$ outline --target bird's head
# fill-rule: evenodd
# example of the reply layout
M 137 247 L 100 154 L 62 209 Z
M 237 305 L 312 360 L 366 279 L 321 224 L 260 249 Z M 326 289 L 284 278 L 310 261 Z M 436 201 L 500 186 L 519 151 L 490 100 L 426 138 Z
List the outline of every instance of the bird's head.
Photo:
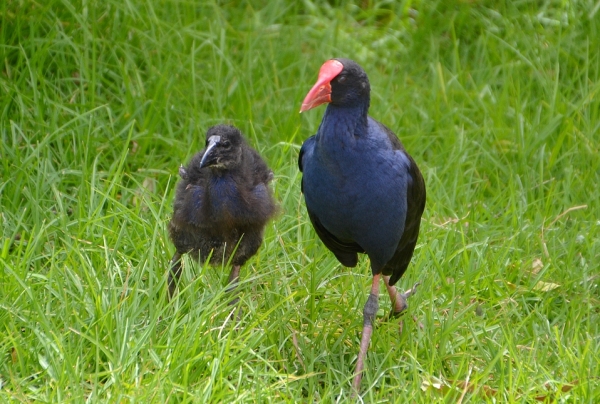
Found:
M 322 66 L 319 72 L 318 80 L 308 93 L 303 101 L 300 112 L 303 112 L 325 103 L 342 106 L 350 106 L 362 104 L 369 102 L 370 86 L 368 78 L 364 70 L 355 62 L 349 59 L 341 58 L 337 58 L 326 61 Z
M 218 125 L 210 128 L 207 133 L 206 138 L 206 146 L 205 151 L 200 163 L 200 168 L 209 167 L 217 169 L 231 169 L 240 163 L 242 155 L 243 138 L 239 130 L 233 126 L 225 125 Z

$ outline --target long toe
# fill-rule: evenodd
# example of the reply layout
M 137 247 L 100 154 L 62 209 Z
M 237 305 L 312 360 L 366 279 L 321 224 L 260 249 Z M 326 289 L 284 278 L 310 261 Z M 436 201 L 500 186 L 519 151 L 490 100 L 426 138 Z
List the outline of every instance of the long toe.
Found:
M 408 298 L 412 296 L 416 293 L 417 287 L 421 284 L 418 281 L 412 288 L 403 293 L 396 291 L 395 295 L 395 299 L 393 299 L 392 305 L 392 309 L 388 317 L 390 318 L 395 318 L 401 315 L 408 307 Z
M 417 287 L 420 286 L 421 282 L 416 282 L 412 288 L 408 290 L 403 294 L 401 294 L 405 299 L 405 300 L 416 293 Z

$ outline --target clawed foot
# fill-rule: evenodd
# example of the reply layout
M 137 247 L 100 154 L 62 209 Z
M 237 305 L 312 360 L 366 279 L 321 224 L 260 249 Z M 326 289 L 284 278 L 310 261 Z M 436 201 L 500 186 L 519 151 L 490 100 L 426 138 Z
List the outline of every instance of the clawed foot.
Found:
M 408 305 L 407 299 L 416 293 L 416 289 L 420 284 L 420 282 L 416 282 L 412 288 L 403 293 L 398 292 L 394 286 L 390 286 L 386 285 L 389 294 L 392 301 L 392 309 L 389 314 L 388 319 L 396 318 L 399 316 L 407 309 Z

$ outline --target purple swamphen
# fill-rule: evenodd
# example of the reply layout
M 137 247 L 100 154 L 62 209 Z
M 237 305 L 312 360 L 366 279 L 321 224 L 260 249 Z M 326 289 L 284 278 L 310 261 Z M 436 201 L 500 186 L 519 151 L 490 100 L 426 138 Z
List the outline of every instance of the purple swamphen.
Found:
M 181 179 L 177 185 L 172 218 L 168 226 L 170 236 L 176 248 L 171 264 L 168 280 L 169 299 L 173 297 L 181 271 L 181 254 L 190 253 L 196 258 L 204 261 L 210 257 L 211 264 L 217 265 L 231 261 L 232 269 L 229 277 L 230 291 L 237 284 L 241 265 L 257 252 L 262 242 L 264 228 L 269 219 L 276 213 L 277 207 L 268 185 L 273 177 L 273 173 L 255 150 L 249 146 L 238 129 L 227 125 L 219 125 L 209 128 L 206 137 L 206 148 L 193 156 L 187 168 L 180 167 L 179 172 Z
M 319 238 L 344 266 L 353 267 L 357 265 L 357 253 L 366 253 L 370 260 L 373 277 L 372 287 L 363 312 L 364 318 L 362 335 L 353 383 L 354 391 L 358 392 L 378 305 L 379 285 L 382 275 L 393 305 L 392 314 L 398 314 L 407 307 L 407 298 L 414 293 L 417 285 L 402 295 L 393 285 L 400 279 L 410 262 L 418 237 L 421 217 L 425 207 L 426 191 L 423 178 L 415 162 L 392 131 L 368 115 L 370 103 L 370 84 L 365 71 L 354 61 L 342 58 L 328 60 L 322 66 L 316 83 L 304 98 L 300 113 L 325 103 L 329 103 L 316 135 L 305 140 L 299 155 L 299 167 L 302 172 L 302 190 L 310 220 Z

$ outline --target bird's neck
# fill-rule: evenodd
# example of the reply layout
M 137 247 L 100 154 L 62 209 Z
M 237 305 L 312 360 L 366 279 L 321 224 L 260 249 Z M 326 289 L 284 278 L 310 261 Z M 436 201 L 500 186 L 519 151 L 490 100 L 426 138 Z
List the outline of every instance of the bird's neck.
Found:
M 328 105 L 319 130 L 320 136 L 333 136 L 335 137 L 352 135 L 356 137 L 362 137 L 368 133 L 368 114 L 369 102 L 357 105 L 349 106 L 338 106 L 331 104 Z
M 211 179 L 215 180 L 216 181 L 221 181 L 224 179 L 228 179 L 232 177 L 233 168 L 231 167 L 227 167 L 223 165 L 215 165 L 210 167 L 211 173 Z

